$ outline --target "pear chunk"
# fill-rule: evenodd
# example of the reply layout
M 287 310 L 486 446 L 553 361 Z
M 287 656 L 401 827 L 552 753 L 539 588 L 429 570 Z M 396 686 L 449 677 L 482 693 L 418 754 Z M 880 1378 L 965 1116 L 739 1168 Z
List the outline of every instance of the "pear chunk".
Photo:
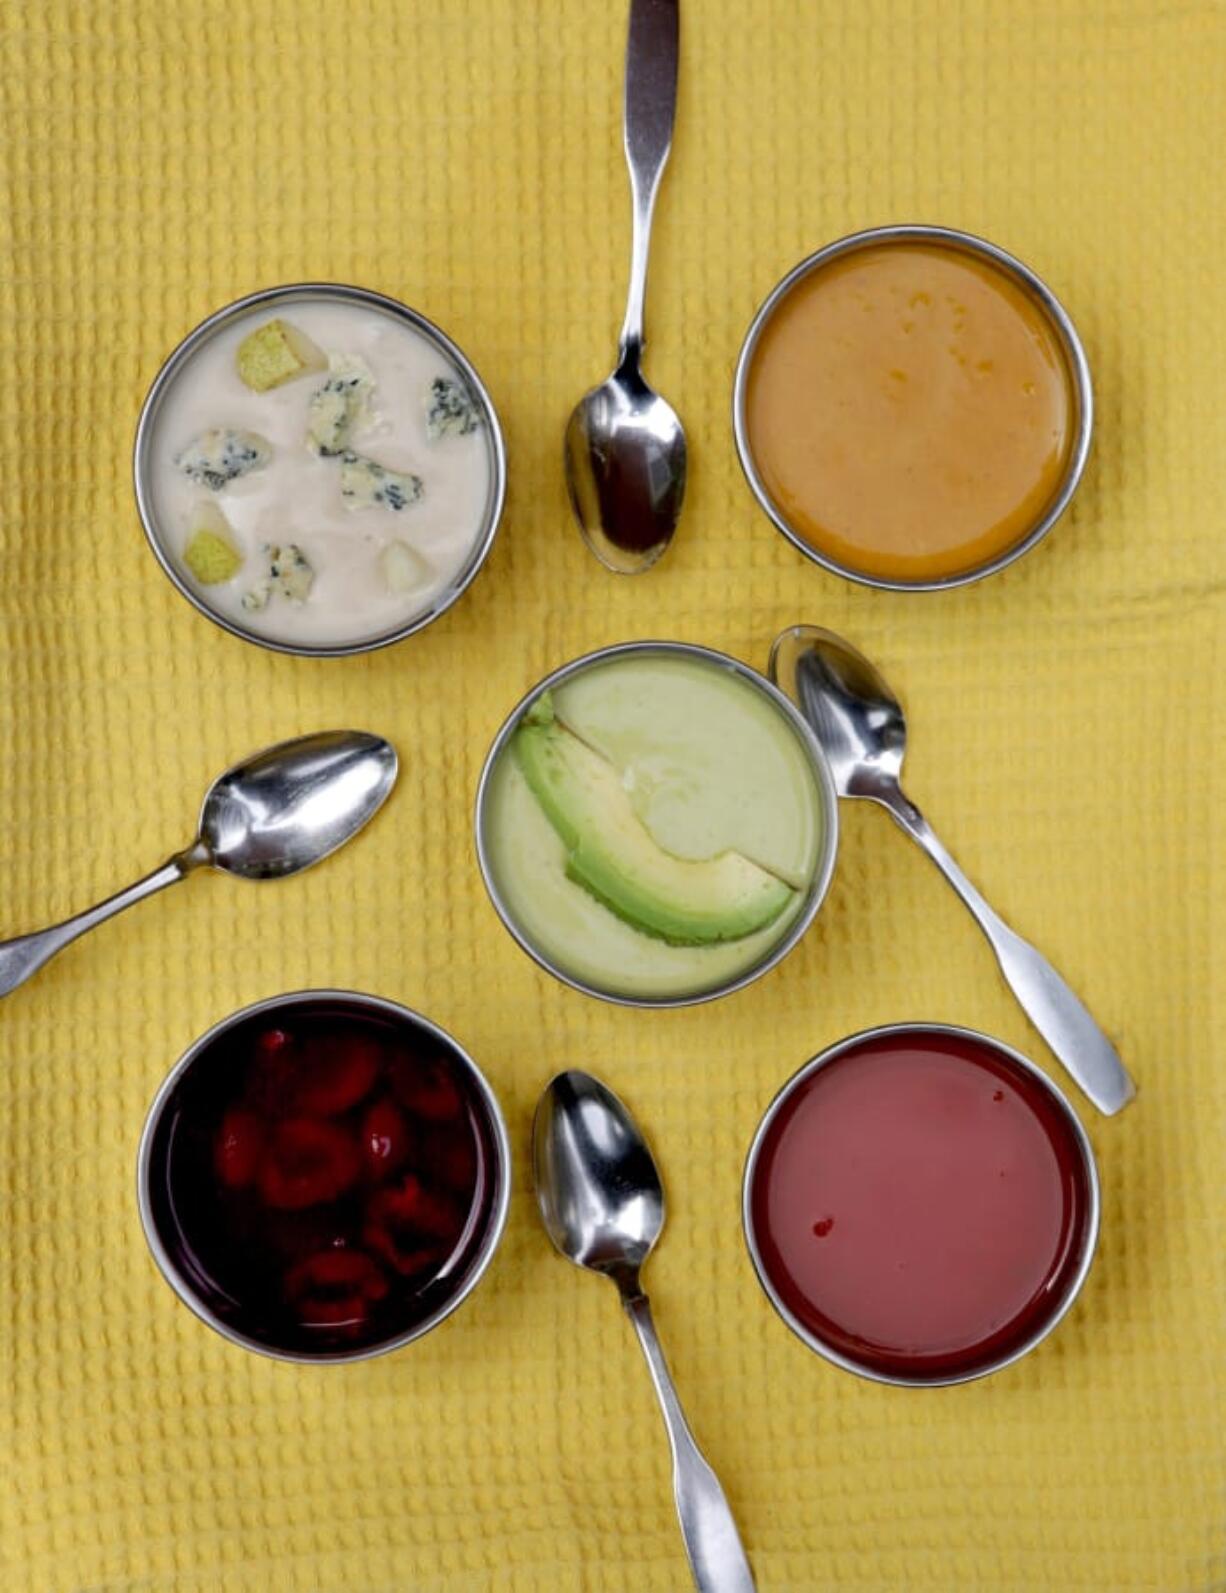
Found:
M 243 556 L 235 544 L 231 528 L 220 509 L 208 502 L 198 505 L 191 519 L 191 536 L 184 549 L 183 559 L 190 572 L 201 585 L 217 585 L 231 580 L 243 565 Z
M 421 555 L 401 540 L 388 542 L 378 557 L 378 568 L 385 587 L 390 593 L 401 594 L 408 593 L 426 584 L 431 574 L 431 567 Z
M 265 392 L 305 374 L 327 368 L 327 356 L 307 336 L 289 322 L 275 318 L 259 327 L 242 340 L 237 350 L 236 361 L 238 373 L 243 382 L 255 392 Z

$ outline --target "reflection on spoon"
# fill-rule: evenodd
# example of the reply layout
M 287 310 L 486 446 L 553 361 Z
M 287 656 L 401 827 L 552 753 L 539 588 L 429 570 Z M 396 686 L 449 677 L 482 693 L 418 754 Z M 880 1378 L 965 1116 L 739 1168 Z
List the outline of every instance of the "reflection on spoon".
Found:
M 631 180 L 633 227 L 630 286 L 616 369 L 604 383 L 588 392 L 573 411 L 565 435 L 564 462 L 572 507 L 585 541 L 597 558 L 615 573 L 637 574 L 653 565 L 671 542 L 681 508 L 687 476 L 687 449 L 683 427 L 673 408 L 648 385 L 641 372 L 645 288 L 652 216 L 660 181 L 671 147 L 676 101 L 679 49 L 679 0 L 631 0 L 624 101 L 624 147 Z
M 395 750 L 385 739 L 362 731 L 322 732 L 274 746 L 229 769 L 212 784 L 203 803 L 196 841 L 153 873 L 104 902 L 60 924 L 0 944 L 0 997 L 10 992 L 71 941 L 139 901 L 206 865 L 243 878 L 259 880 L 287 877 L 318 862 L 354 836 L 379 810 L 395 783 L 398 765 Z
M 1002 973 L 1028 1017 L 1083 1092 L 1107 1116 L 1122 1110 L 1136 1092 L 1117 1052 L 1078 997 L 1039 951 L 1008 927 L 969 880 L 901 789 L 900 776 L 907 738 L 903 709 L 876 667 L 845 640 L 819 627 L 803 625 L 789 628 L 776 639 L 770 656 L 770 677 L 795 702 L 824 748 L 839 796 L 876 801 L 928 853 L 975 918 L 996 954 Z
M 542 1095 L 534 1121 L 534 1176 L 542 1221 L 557 1251 L 575 1264 L 608 1277 L 615 1283 L 644 1353 L 663 1414 L 673 1456 L 675 1501 L 692 1576 L 700 1593 L 754 1593 L 755 1586 L 732 1513 L 717 1477 L 699 1450 L 687 1424 L 656 1334 L 649 1303 L 640 1281 L 640 1269 L 658 1239 L 664 1223 L 664 1198 L 660 1176 L 647 1142 L 625 1106 L 612 1091 L 586 1072 L 570 1071 L 556 1076 Z

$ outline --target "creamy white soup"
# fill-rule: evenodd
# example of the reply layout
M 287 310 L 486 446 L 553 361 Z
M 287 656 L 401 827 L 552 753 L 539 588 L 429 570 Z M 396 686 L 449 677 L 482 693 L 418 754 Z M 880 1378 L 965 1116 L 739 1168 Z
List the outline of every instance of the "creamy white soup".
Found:
M 149 441 L 149 496 L 154 535 L 189 587 L 210 610 L 246 631 L 289 646 L 336 646 L 371 640 L 398 630 L 435 606 L 461 579 L 486 527 L 495 458 L 485 413 L 465 377 L 429 337 L 389 311 L 322 298 L 260 306 L 219 330 L 177 369 L 159 404 Z

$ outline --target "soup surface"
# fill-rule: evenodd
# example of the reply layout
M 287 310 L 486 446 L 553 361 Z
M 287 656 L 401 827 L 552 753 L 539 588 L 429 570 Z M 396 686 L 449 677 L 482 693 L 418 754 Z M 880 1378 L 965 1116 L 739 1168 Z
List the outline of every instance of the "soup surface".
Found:
M 545 959 L 601 992 L 648 999 L 686 997 L 725 983 L 764 960 L 804 911 L 826 836 L 823 804 L 810 759 L 791 724 L 767 694 L 719 663 L 648 651 L 593 663 L 535 701 L 492 771 L 481 824 L 488 866 L 508 917 Z M 522 737 L 545 733 L 561 740 L 561 755 L 580 753 L 585 781 L 607 783 L 568 802 L 564 791 L 546 791 L 520 745 Z M 768 907 L 746 906 L 742 888 Z M 736 883 L 723 894 L 733 857 Z M 545 731 L 531 725 L 543 715 L 551 722 Z
M 500 1175 L 489 1117 L 467 1072 L 434 1036 L 333 998 L 249 1018 L 218 1036 L 183 1073 L 159 1118 L 150 1165 L 151 1212 L 161 1241 L 199 1299 L 223 1322 L 267 1348 L 305 1355 L 343 1353 L 379 1345 L 426 1320 L 456 1295 L 475 1267 L 497 1203 Z
M 920 1381 L 972 1371 L 1009 1354 L 1058 1309 L 1083 1255 L 1090 1217 L 1089 1183 L 1079 1144 L 1050 1093 L 1004 1053 L 969 1038 L 915 1030 L 869 1038 L 815 1071 L 788 1095 L 762 1140 L 750 1190 L 751 1225 L 764 1269 L 787 1309 L 809 1332 L 860 1367 Z
M 348 645 L 384 636 L 424 614 L 461 579 L 482 530 L 494 479 L 492 444 L 480 410 L 461 373 L 425 334 L 385 309 L 323 298 L 290 301 L 280 310 L 257 306 L 223 327 L 192 353 L 166 389 L 151 436 L 151 504 L 154 530 L 164 550 L 200 598 L 219 617 L 278 643 L 307 647 Z M 252 390 L 238 364 L 246 340 L 270 327 L 290 326 L 314 345 L 322 364 L 266 389 Z M 242 458 L 202 481 L 198 458 L 227 434 L 260 446 L 264 454 L 244 469 Z M 191 563 L 192 541 L 201 526 L 221 537 L 232 561 L 203 582 Z M 471 418 L 463 427 L 431 425 L 432 395 L 439 386 L 462 396 Z M 320 406 L 345 401 L 337 387 L 352 382 L 356 399 L 348 417 Z M 276 555 L 303 572 L 297 583 L 277 579 Z M 322 418 L 331 422 L 330 433 L 317 432 Z
M 817 552 L 855 573 L 903 582 L 940 580 L 971 572 L 1008 550 L 1032 530 L 1063 482 L 1077 425 L 1076 398 L 1059 335 L 1046 313 L 1008 274 L 986 261 L 950 246 L 897 242 L 859 248 L 802 277 L 778 304 L 763 328 L 751 361 L 746 392 L 746 440 L 768 494 L 786 523 Z

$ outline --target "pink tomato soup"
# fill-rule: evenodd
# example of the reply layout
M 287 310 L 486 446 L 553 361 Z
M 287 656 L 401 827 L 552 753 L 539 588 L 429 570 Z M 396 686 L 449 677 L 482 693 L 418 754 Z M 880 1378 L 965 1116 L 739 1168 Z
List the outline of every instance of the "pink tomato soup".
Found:
M 920 1382 L 952 1380 L 989 1370 L 1029 1344 L 1062 1310 L 1078 1285 L 1095 1218 L 1093 1174 L 1068 1110 L 1052 1088 L 1004 1051 L 977 1037 L 916 1028 L 869 1035 L 795 1081 L 773 1109 L 750 1173 L 746 1218 L 764 1279 L 800 1331 L 870 1375 Z

